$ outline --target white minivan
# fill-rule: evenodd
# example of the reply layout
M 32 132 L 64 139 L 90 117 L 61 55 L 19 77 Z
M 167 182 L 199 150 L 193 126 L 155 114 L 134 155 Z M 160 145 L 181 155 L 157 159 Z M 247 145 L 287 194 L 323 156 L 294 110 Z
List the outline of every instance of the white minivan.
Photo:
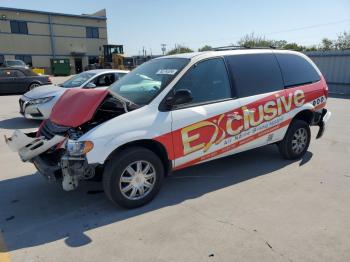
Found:
M 12 137 L 6 139 L 8 144 L 13 150 L 18 151 L 22 161 L 32 161 L 39 172 L 51 180 L 62 181 L 64 190 L 74 190 L 78 185 L 80 180 L 101 177 L 106 195 L 113 202 L 127 208 L 139 207 L 153 199 L 160 189 L 163 178 L 171 171 L 276 142 L 283 157 L 287 159 L 294 159 L 302 157 L 308 149 L 310 141 L 310 125 L 320 126 L 317 138 L 321 137 L 330 114 L 325 108 L 328 90 L 325 80 L 315 65 L 303 54 L 291 51 L 268 49 L 241 49 L 236 50 L 224 50 L 174 55 L 157 58 L 143 64 L 115 83 L 107 90 L 97 90 L 73 89 L 66 91 L 56 104 L 49 119 L 43 122 L 37 133 L 27 134 L 15 131 Z

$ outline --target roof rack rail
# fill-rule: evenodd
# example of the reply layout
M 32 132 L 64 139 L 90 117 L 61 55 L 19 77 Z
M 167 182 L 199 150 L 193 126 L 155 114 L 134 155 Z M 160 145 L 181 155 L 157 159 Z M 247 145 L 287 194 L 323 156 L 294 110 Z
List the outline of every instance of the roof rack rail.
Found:
M 231 45 L 229 46 L 225 46 L 212 48 L 213 51 L 218 51 L 231 50 L 248 49 L 276 49 L 276 47 L 274 46 L 263 47 L 257 46 L 249 46 Z

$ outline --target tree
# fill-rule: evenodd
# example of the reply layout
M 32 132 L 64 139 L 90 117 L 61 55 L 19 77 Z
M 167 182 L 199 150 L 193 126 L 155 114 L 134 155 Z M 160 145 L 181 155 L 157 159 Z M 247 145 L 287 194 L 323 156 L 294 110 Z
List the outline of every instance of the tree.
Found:
M 306 47 L 304 51 L 316 51 L 320 49 L 315 45 L 311 45 L 313 46 Z
M 188 47 L 181 45 L 177 44 L 179 45 L 175 45 L 175 48 L 169 51 L 168 51 L 167 55 L 178 54 L 182 53 L 186 53 L 193 52 L 193 50 Z
M 239 46 L 252 47 L 269 47 L 272 45 L 272 41 L 271 40 L 267 40 L 264 36 L 257 36 L 253 33 L 249 34 L 248 34 L 242 37 L 237 43 Z
M 326 51 L 326 50 L 330 50 L 334 48 L 334 44 L 333 41 L 327 38 L 323 38 L 321 42 L 320 49 Z
M 339 35 L 338 36 L 337 40 L 334 41 L 334 48 L 340 50 L 346 49 L 350 49 L 350 31 L 348 32 L 344 32 Z
M 199 52 L 208 51 L 212 50 L 212 47 L 208 45 L 206 45 L 198 49 Z
M 284 49 L 292 50 L 297 51 L 303 51 L 307 48 L 306 47 L 299 45 L 296 43 L 288 43 L 284 45 L 283 48 Z
M 289 43 L 285 40 L 274 40 L 265 38 L 265 36 L 257 36 L 253 33 L 247 35 L 243 37 L 238 41 L 238 45 L 248 47 L 254 48 L 255 47 L 271 47 L 281 49 L 288 49 L 292 50 L 301 51 L 305 50 L 305 47 L 297 44 L 298 43 Z

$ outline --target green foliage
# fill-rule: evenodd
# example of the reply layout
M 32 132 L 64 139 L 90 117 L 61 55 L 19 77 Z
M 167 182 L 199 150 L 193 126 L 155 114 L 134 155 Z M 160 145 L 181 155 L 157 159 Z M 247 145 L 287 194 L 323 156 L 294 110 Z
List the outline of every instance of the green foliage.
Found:
M 304 51 L 316 51 L 320 49 L 315 45 L 311 45 L 313 46 L 306 47 Z
M 188 47 L 181 45 L 175 45 L 175 48 L 169 51 L 168 51 L 167 55 L 170 55 L 184 53 L 189 53 L 194 51 Z
M 323 38 L 321 42 L 321 44 L 319 48 L 319 49 L 323 50 L 327 51 L 325 50 L 329 50 L 333 49 L 334 45 L 333 41 L 327 38 Z
M 339 50 L 346 49 L 350 49 L 350 31 L 348 32 L 344 32 L 339 35 L 338 36 L 337 40 L 334 41 L 334 48 Z
M 285 49 L 297 51 L 305 51 L 306 47 L 304 46 L 299 45 L 295 43 L 289 43 L 285 44 L 282 48 Z
M 232 43 L 231 45 L 236 45 L 248 47 L 252 48 L 257 47 L 271 47 L 279 49 L 285 49 L 299 51 L 312 51 L 325 50 L 323 51 L 332 50 L 337 50 L 350 49 L 350 31 L 348 32 L 344 32 L 338 35 L 337 39 L 333 40 L 328 38 L 323 38 L 320 44 L 317 45 L 307 46 L 300 45 L 294 42 L 290 42 L 290 43 L 285 40 L 278 40 L 268 39 L 264 36 L 258 36 L 253 33 L 243 36 L 236 44 Z M 190 48 L 182 45 L 175 45 L 175 48 L 171 50 L 166 54 L 170 55 L 180 53 L 194 52 Z M 214 49 L 210 46 L 206 45 L 198 49 L 198 51 L 208 51 Z
M 206 45 L 198 49 L 199 52 L 208 51 L 212 50 L 212 47 L 208 45 Z
M 272 45 L 272 41 L 271 40 L 267 40 L 264 36 L 257 36 L 253 33 L 249 34 L 244 36 L 237 42 L 239 46 L 252 47 L 269 47 Z
M 333 40 L 326 38 L 322 39 L 322 41 L 319 47 L 319 50 L 339 50 L 350 49 L 350 32 L 344 32 L 340 34 L 339 34 L 337 38 L 338 39 Z
M 285 40 L 274 40 L 265 38 L 265 36 L 256 36 L 254 33 L 243 36 L 238 42 L 238 45 L 252 48 L 255 47 L 271 47 L 281 49 L 288 49 L 298 51 L 304 51 L 306 48 L 303 46 L 299 45 L 295 43 L 289 43 Z

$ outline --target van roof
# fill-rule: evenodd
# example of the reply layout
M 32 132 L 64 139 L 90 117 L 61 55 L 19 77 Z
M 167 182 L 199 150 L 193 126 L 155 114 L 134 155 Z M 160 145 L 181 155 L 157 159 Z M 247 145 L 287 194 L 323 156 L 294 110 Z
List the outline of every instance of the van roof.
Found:
M 216 56 L 233 55 L 249 54 L 268 53 L 272 53 L 270 52 L 279 53 L 287 53 L 300 54 L 300 52 L 293 51 L 289 50 L 284 50 L 270 49 L 268 48 L 264 49 L 260 49 L 246 48 L 248 49 L 243 49 L 225 50 L 197 52 L 187 53 L 177 54 L 165 56 L 163 56 L 155 59 L 168 58 L 182 58 L 191 59 L 196 57 L 197 58 L 212 57 Z

